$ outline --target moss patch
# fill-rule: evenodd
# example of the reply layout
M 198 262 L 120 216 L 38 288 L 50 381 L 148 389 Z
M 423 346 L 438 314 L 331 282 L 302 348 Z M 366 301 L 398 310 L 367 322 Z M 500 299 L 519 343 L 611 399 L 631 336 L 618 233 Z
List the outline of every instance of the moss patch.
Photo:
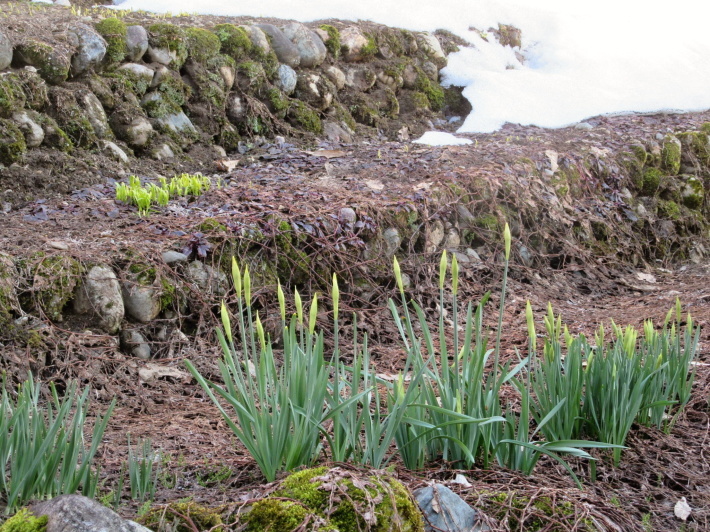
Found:
M 220 52 L 233 58 L 236 62 L 240 62 L 246 58 L 251 56 L 253 48 L 254 48 L 248 33 L 247 29 L 231 24 L 219 24 L 212 29 L 220 43 Z
M 161 49 L 166 49 L 173 53 L 174 57 L 169 66 L 178 69 L 182 66 L 187 58 L 188 53 L 187 44 L 187 37 L 185 31 L 180 27 L 176 25 L 167 23 L 157 23 L 148 27 L 149 37 L 149 43 L 151 47 Z
M 639 185 L 640 192 L 642 195 L 649 196 L 654 195 L 658 190 L 663 174 L 658 168 L 648 168 L 642 175 Z
M 44 114 L 35 113 L 30 115 L 31 119 L 37 122 L 42 128 L 45 135 L 43 145 L 60 150 L 61 151 L 67 153 L 71 152 L 74 148 L 74 144 L 67 134 L 63 131 L 54 119 Z
M 0 75 L 0 117 L 7 117 L 11 116 L 13 112 L 20 110 L 24 107 L 26 100 L 24 92 L 21 88 L 20 84 L 19 75 L 12 73 Z
M 45 532 L 47 528 L 48 516 L 42 516 L 38 517 L 33 514 L 26 508 L 22 508 L 12 517 L 3 523 L 0 527 L 0 532 Z
M 61 49 L 39 41 L 30 40 L 17 45 L 15 49 L 16 52 L 23 62 L 33 66 L 37 69 L 40 76 L 49 83 L 58 84 L 67 80 L 71 66 L 69 54 L 65 51 Z
M 667 135 L 664 140 L 661 152 L 661 162 L 662 168 L 669 172 L 670 175 L 675 175 L 680 171 L 681 157 L 681 143 L 675 136 Z
M 341 52 L 341 46 L 340 33 L 338 29 L 331 25 L 325 24 L 320 26 L 320 29 L 326 32 L 329 38 L 324 43 L 328 51 L 336 61 L 337 61 L 340 56 Z
M 98 139 L 94 129 L 84 111 L 77 103 L 74 92 L 65 88 L 53 87 L 50 91 L 49 96 L 51 107 L 51 115 L 57 122 L 75 145 L 82 147 L 93 147 L 96 143 Z
M 21 131 L 12 121 L 5 119 L 0 119 L 0 163 L 6 165 L 10 165 L 21 160 L 27 150 L 24 136 Z
M 62 312 L 67 303 L 73 298 L 74 291 L 78 284 L 77 280 L 83 271 L 79 262 L 70 257 L 56 256 L 44 257 L 42 253 L 18 264 L 22 267 L 29 267 L 29 273 L 24 277 L 32 280 L 31 286 L 23 293 L 19 295 L 23 308 L 34 308 L 38 306 L 51 321 L 61 322 L 63 318 Z
M 106 53 L 104 57 L 104 61 L 109 64 L 116 64 L 122 62 L 125 58 L 127 50 L 126 38 L 127 32 L 126 24 L 120 19 L 113 17 L 109 17 L 99 22 L 95 27 L 96 31 L 106 40 L 107 44 Z
M 297 126 L 304 130 L 314 133 L 321 133 L 323 128 L 322 123 L 317 111 L 314 110 L 304 103 L 298 100 L 292 100 L 292 104 L 288 112 L 287 117 Z
M 681 218 L 681 213 L 679 205 L 674 201 L 659 200 L 658 205 L 658 215 L 672 220 L 677 220 Z
M 438 112 L 443 108 L 445 101 L 445 94 L 443 89 L 438 83 L 434 82 L 419 68 L 417 68 L 417 77 L 415 83 L 415 90 L 424 94 L 428 100 L 430 108 L 434 111 Z
M 219 53 L 221 48 L 221 42 L 217 35 L 207 30 L 200 28 L 188 28 L 186 31 L 186 37 L 187 57 L 193 60 L 201 63 L 205 63 Z
M 695 176 L 688 176 L 685 181 L 685 186 L 682 192 L 682 201 L 685 206 L 691 209 L 699 209 L 703 204 L 705 196 L 705 189 L 702 180 Z
M 162 507 L 151 508 L 147 514 L 139 520 L 141 524 L 153 530 L 164 530 L 169 529 L 176 532 L 191 532 L 195 529 L 192 524 L 199 530 L 208 530 L 212 532 L 223 532 L 223 523 L 219 511 L 208 508 L 191 501 L 181 501 Z

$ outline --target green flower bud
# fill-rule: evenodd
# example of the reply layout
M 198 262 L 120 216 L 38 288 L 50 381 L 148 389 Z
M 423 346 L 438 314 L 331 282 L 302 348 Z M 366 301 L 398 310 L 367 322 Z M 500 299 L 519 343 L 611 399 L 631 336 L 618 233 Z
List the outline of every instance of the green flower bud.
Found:
M 339 302 L 340 296 L 338 283 L 337 276 L 334 272 L 333 276 L 332 291 L 333 309 L 334 319 L 337 320 L 339 313 Z
M 447 259 L 447 254 L 445 249 L 442 253 L 439 266 L 439 286 L 440 290 L 443 290 L 445 282 L 446 271 L 448 262 Z
M 504 233 L 505 255 L 505 261 L 509 261 L 510 257 L 511 245 L 511 235 L 509 226 L 507 221 L 504 228 Z
M 227 338 L 230 343 L 232 343 L 233 339 L 232 340 L 231 324 L 227 308 L 224 302 L 222 302 L 220 311 L 221 313 L 221 319 L 223 326 L 224 331 Z

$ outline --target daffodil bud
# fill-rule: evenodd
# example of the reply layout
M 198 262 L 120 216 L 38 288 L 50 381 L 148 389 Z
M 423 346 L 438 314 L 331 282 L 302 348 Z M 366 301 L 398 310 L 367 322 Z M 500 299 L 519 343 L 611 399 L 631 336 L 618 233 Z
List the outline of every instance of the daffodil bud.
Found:
M 509 226 L 507 222 L 506 222 L 503 235 L 504 235 L 505 255 L 505 261 L 509 261 L 510 257 L 511 245 L 511 235 Z
M 458 262 L 455 254 L 452 254 L 452 262 L 451 266 L 452 274 L 452 292 L 455 296 L 458 292 L 459 270 Z
M 337 320 L 339 315 L 339 302 L 340 296 L 338 283 L 337 279 L 337 275 L 335 273 L 333 274 L 332 291 L 333 309 L 334 319 Z
M 251 304 L 251 283 L 250 274 L 248 266 L 245 266 L 244 275 L 243 274 L 244 295 L 246 304 L 249 305 Z
M 294 298 L 296 307 L 296 311 L 299 325 L 303 326 L 303 307 L 301 297 L 298 290 L 294 290 Z
M 232 340 L 231 324 L 227 308 L 224 302 L 222 302 L 220 311 L 221 313 L 221 319 L 223 326 L 224 331 L 227 338 L 230 343 L 232 343 L 233 339 Z
M 396 255 L 393 259 L 393 268 L 397 285 L 401 294 L 405 293 L 404 292 L 402 277 L 401 273 L 400 266 L 396 257 Z
M 277 289 L 277 294 L 280 312 L 281 320 L 285 322 L 286 318 L 285 298 L 280 282 L 278 282 Z
M 443 290 L 445 282 L 446 271 L 448 262 L 447 259 L 447 254 L 445 249 L 442 253 L 439 266 L 439 286 L 440 290 Z
M 240 269 L 236 260 L 233 256 L 232 258 L 232 276 L 236 294 L 238 299 L 241 298 L 242 283 L 242 279 Z
M 310 334 L 313 334 L 315 329 L 317 315 L 318 309 L 318 303 L 317 301 L 318 297 L 318 293 L 316 292 L 313 297 L 310 309 L 309 316 L 309 330 Z
M 526 304 L 526 318 L 528 333 L 532 347 L 532 351 L 536 351 L 536 336 L 533 311 L 529 299 Z

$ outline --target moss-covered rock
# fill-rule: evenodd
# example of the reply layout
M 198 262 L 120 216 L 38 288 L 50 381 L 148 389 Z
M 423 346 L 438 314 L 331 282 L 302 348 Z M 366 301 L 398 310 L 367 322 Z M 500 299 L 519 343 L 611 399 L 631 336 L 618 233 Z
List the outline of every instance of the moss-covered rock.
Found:
M 44 132 L 44 136 L 43 145 L 52 148 L 54 148 L 66 153 L 70 153 L 74 148 L 74 144 L 65 132 L 61 128 L 54 119 L 47 115 L 29 111 L 28 113 L 33 120 L 41 126 Z
M 681 143 L 678 138 L 672 135 L 666 135 L 662 144 L 661 157 L 661 167 L 671 175 L 677 175 L 680 169 L 681 159 Z
M 107 44 L 106 53 L 104 57 L 104 62 L 109 65 L 120 63 L 125 59 L 127 51 L 126 34 L 127 36 L 127 26 L 122 20 L 114 17 L 109 17 L 96 24 L 95 29 L 105 40 Z
M 14 50 L 16 60 L 21 64 L 28 65 L 35 67 L 42 78 L 50 84 L 59 84 L 67 80 L 70 71 L 72 50 L 65 46 L 57 44 L 53 46 L 43 42 L 35 40 L 29 40 L 17 45 Z
M 174 24 L 166 23 L 157 23 L 148 27 L 150 48 L 157 50 L 163 50 L 169 52 L 170 60 L 166 65 L 178 70 L 185 62 L 188 56 L 187 41 L 187 37 L 184 29 Z
M 252 42 L 246 29 L 232 24 L 219 24 L 212 29 L 220 43 L 220 52 L 233 58 L 236 62 L 240 62 L 245 59 L 251 56 L 253 48 Z
M 0 532 L 46 532 L 48 520 L 48 516 L 36 516 L 30 512 L 27 508 L 21 508 L 16 514 L 0 525 Z
M 379 531 L 418 532 L 424 530 L 423 518 L 417 506 L 404 486 L 389 475 L 378 472 L 368 475 L 339 468 L 320 467 L 295 473 L 286 478 L 273 496 L 294 500 L 304 506 L 307 513 L 313 513 L 325 520 L 324 526 L 330 525 L 340 532 Z M 284 519 L 283 508 L 277 515 Z M 293 510 L 294 519 L 301 513 Z
M 681 195 L 683 203 L 685 206 L 691 209 L 698 209 L 702 207 L 705 197 L 705 188 L 702 180 L 696 176 L 683 176 L 684 182 L 684 186 L 681 191 Z
M 186 38 L 187 56 L 188 58 L 201 63 L 206 63 L 220 52 L 221 46 L 221 42 L 217 35 L 207 30 L 200 28 L 188 28 L 186 31 Z
M 659 216 L 673 220 L 679 220 L 681 217 L 681 211 L 679 205 L 675 201 L 669 200 L 659 200 L 657 208 Z
M 49 93 L 50 107 L 50 116 L 55 119 L 62 129 L 69 137 L 76 146 L 89 148 L 95 146 L 98 138 L 93 126 L 85 111 L 78 103 L 76 99 L 76 93 L 69 89 L 61 87 L 52 87 Z
M 648 196 L 654 195 L 658 190 L 662 179 L 664 175 L 662 171 L 656 168 L 647 168 L 644 172 L 638 182 L 638 187 L 641 195 Z
M 143 65 L 131 64 L 125 64 L 116 70 L 107 74 L 106 78 L 111 89 L 115 95 L 120 99 L 130 99 L 126 97 L 131 94 L 137 98 L 141 98 L 150 87 L 153 77 L 153 71 Z
M 34 309 L 38 308 L 52 321 L 59 322 L 63 321 L 63 309 L 72 298 L 83 268 L 78 261 L 68 256 L 46 256 L 40 253 L 18 262 L 19 269 L 27 269 L 26 273 L 23 277 L 31 280 L 31 284 L 19 296 L 23 309 Z
M 682 161 L 694 162 L 696 161 L 704 165 L 710 164 L 710 138 L 707 132 L 701 131 L 691 131 L 677 134 L 682 146 Z
M 14 122 L 8 119 L 0 119 L 0 164 L 10 165 L 21 160 L 27 150 L 24 136 L 22 132 Z
M 292 100 L 292 104 L 288 110 L 287 117 L 295 126 L 306 131 L 317 134 L 322 132 L 323 126 L 318 112 L 299 100 Z
M 444 91 L 440 85 L 436 82 L 431 80 L 421 69 L 417 68 L 417 76 L 415 84 L 415 90 L 424 94 L 428 100 L 430 108 L 434 111 L 439 111 L 444 107 L 445 97 Z
M 0 75 L 0 117 L 8 118 L 15 112 L 24 107 L 26 102 L 25 94 L 20 84 L 20 80 L 17 74 L 11 72 Z
M 191 532 L 196 529 L 213 532 L 223 532 L 224 528 L 219 510 L 210 509 L 193 501 L 180 501 L 166 505 L 151 508 L 146 515 L 139 520 L 141 524 L 153 530 L 170 530 L 176 532 Z

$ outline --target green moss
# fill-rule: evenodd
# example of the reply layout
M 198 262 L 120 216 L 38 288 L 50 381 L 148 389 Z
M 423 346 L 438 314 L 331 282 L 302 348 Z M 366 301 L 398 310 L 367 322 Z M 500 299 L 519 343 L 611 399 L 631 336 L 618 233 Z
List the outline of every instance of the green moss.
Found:
M 224 532 L 223 522 L 218 511 L 205 507 L 193 501 L 180 501 L 163 507 L 152 508 L 138 521 L 143 525 L 154 530 L 165 530 L 167 525 L 173 532 L 191 532 L 195 530 L 208 530 L 212 532 Z
M 95 27 L 96 31 L 106 40 L 107 44 L 106 53 L 103 60 L 110 64 L 116 64 L 122 62 L 125 58 L 127 50 L 126 38 L 127 32 L 126 24 L 120 19 L 114 17 L 110 17 L 99 22 Z
M 360 54 L 365 61 L 371 60 L 377 54 L 379 50 L 376 40 L 371 34 L 365 32 L 365 37 L 367 38 L 367 42 L 362 48 Z
M 401 484 L 392 478 L 374 475 L 366 477 L 359 477 L 355 483 L 352 476 L 337 469 L 329 471 L 325 466 L 292 474 L 282 483 L 282 488 L 274 493 L 275 496 L 295 500 L 305 505 L 307 509 L 323 518 L 327 518 L 332 526 L 340 532 L 357 532 L 361 530 L 371 530 L 375 532 L 395 531 L 400 532 L 419 532 L 424 530 L 423 519 L 416 505 L 411 499 L 406 489 Z M 332 487 L 327 490 L 322 486 L 326 483 Z M 364 519 L 365 514 L 369 517 L 368 522 Z
M 46 115 L 37 113 L 36 115 L 31 115 L 31 118 L 37 122 L 42 128 L 45 135 L 43 145 L 54 148 L 66 153 L 70 153 L 74 148 L 74 144 L 67 134 L 63 131 L 54 119 Z
M 344 122 L 347 127 L 352 131 L 356 129 L 357 124 L 351 113 L 341 104 L 335 101 L 331 108 L 334 110 L 335 117 L 340 121 Z
M 49 83 L 58 84 L 64 82 L 68 78 L 70 69 L 70 61 L 68 56 L 59 49 L 55 50 L 51 45 L 39 41 L 30 40 L 16 46 L 16 52 L 29 64 L 35 67 L 41 77 Z
M 322 132 L 323 127 L 322 122 L 317 112 L 306 104 L 298 100 L 293 100 L 293 103 L 289 109 L 287 117 L 288 116 L 296 126 L 306 131 L 318 134 Z
M 174 53 L 174 57 L 169 66 L 178 69 L 183 65 L 187 57 L 187 37 L 185 31 L 180 27 L 176 25 L 168 23 L 157 23 L 148 27 L 149 37 L 149 43 L 152 48 L 166 49 Z
M 643 174 L 640 182 L 639 189 L 641 194 L 647 196 L 655 195 L 660 185 L 661 180 L 663 176 L 663 172 L 656 168 L 648 168 Z
M 333 58 L 337 61 L 340 56 L 341 52 L 341 46 L 340 33 L 338 29 L 331 25 L 324 24 L 319 27 L 328 34 L 328 38 L 325 43 L 326 48 Z
M 7 73 L 0 76 L 0 117 L 10 117 L 12 113 L 21 109 L 25 106 L 26 101 L 25 94 L 21 87 L 19 76 L 14 73 Z
M 659 200 L 658 205 L 658 215 L 672 220 L 678 220 L 681 216 L 680 206 L 674 201 Z
M 162 118 L 179 113 L 182 109 L 169 100 L 162 97 L 152 98 L 143 102 L 141 106 L 145 111 L 148 117 L 153 118 Z
M 675 175 L 679 172 L 681 161 L 681 145 L 678 139 L 674 136 L 670 135 L 666 135 L 662 146 L 661 155 L 661 162 L 662 168 L 666 170 L 671 175 Z
M 430 109 L 430 103 L 429 99 L 425 93 L 417 91 L 413 91 L 410 98 L 413 104 L 416 109 Z
M 210 218 L 206 218 L 195 227 L 195 230 L 204 233 L 227 232 L 227 227 L 223 224 L 214 218 L 208 217 Z
M 92 126 L 83 109 L 78 105 L 74 94 L 71 90 L 58 87 L 53 87 L 49 93 L 49 97 L 51 104 L 51 113 L 66 134 L 72 141 L 75 145 L 88 148 L 94 146 L 98 139 L 96 134 Z
M 47 528 L 48 516 L 42 516 L 38 517 L 34 515 L 26 508 L 22 508 L 12 517 L 3 523 L 0 527 L 0 532 L 45 532 Z
M 271 87 L 266 92 L 266 99 L 269 104 L 270 110 L 279 118 L 284 118 L 290 106 L 290 100 L 284 95 L 282 91 L 275 87 Z
M 228 152 L 235 151 L 238 147 L 241 136 L 236 128 L 230 123 L 227 121 L 221 125 L 220 133 L 217 135 L 216 142 Z
M 706 122 L 701 125 L 700 130 L 701 131 L 705 133 L 710 135 L 710 122 Z
M 207 69 L 204 65 L 196 64 L 191 68 L 190 73 L 191 78 L 197 86 L 196 96 L 199 101 L 203 102 L 213 109 L 224 110 L 226 103 L 226 95 L 223 78 L 220 73 Z
M 443 108 L 445 100 L 445 94 L 443 88 L 437 83 L 432 81 L 421 69 L 417 67 L 417 77 L 415 83 L 415 90 L 424 94 L 428 100 L 430 108 L 434 111 L 439 111 Z
M 276 499 L 262 499 L 254 504 L 251 510 L 247 515 L 245 519 L 247 532 L 262 532 L 267 530 L 280 531 L 284 531 L 295 530 L 304 523 L 309 513 L 301 504 L 291 501 Z
M 186 38 L 187 56 L 193 60 L 201 63 L 205 63 L 216 56 L 220 52 L 221 46 L 221 42 L 217 35 L 207 30 L 200 28 L 188 28 L 186 31 Z
M 150 86 L 152 80 L 147 76 L 140 75 L 128 69 L 122 68 L 106 74 L 107 80 L 111 89 L 118 97 L 122 97 L 129 93 L 134 95 L 140 99 L 146 92 Z
M 682 201 L 685 206 L 691 209 L 698 209 L 702 207 L 705 196 L 705 189 L 702 180 L 695 176 L 689 176 L 685 181 L 685 186 L 682 192 Z
M 171 283 L 168 279 L 162 278 L 161 281 L 161 285 L 162 289 L 160 297 L 160 307 L 161 311 L 172 307 L 175 300 L 177 294 L 177 290 L 175 285 Z
M 485 505 L 489 507 L 488 513 L 497 519 L 506 521 L 511 530 L 523 530 L 530 531 L 547 530 L 549 526 L 553 524 L 562 526 L 566 529 L 572 527 L 576 530 L 592 532 L 597 529 L 591 519 L 577 520 L 576 516 L 575 507 L 571 502 L 563 500 L 558 501 L 547 496 L 531 497 L 504 492 L 488 497 Z
M 62 313 L 67 303 L 73 298 L 74 291 L 78 284 L 78 280 L 83 270 L 81 264 L 73 258 L 65 256 L 45 256 L 41 252 L 27 259 L 22 261 L 17 266 L 29 268 L 29 273 L 24 277 L 32 280 L 32 284 L 26 292 L 19 295 L 23 308 L 34 308 L 39 307 L 50 320 L 60 322 L 64 319 Z
M 701 131 L 691 131 L 678 134 L 677 138 L 681 141 L 682 149 L 687 152 L 703 164 L 707 165 L 710 161 L 710 139 L 708 133 Z
M 474 220 L 474 226 L 485 229 L 491 231 L 496 232 L 500 230 L 500 223 L 498 219 L 495 215 L 491 214 L 488 214 L 478 217 Z
M 263 66 L 259 62 L 249 60 L 241 62 L 237 66 L 237 73 L 246 80 L 246 86 L 245 88 L 252 92 L 257 92 L 267 81 L 267 76 Z
M 0 164 L 9 165 L 22 160 L 27 148 L 23 134 L 19 128 L 11 121 L 6 119 L 0 119 Z
M 213 28 L 213 32 L 217 37 L 220 43 L 220 51 L 225 54 L 233 58 L 236 62 L 240 62 L 246 58 L 251 56 L 254 47 L 249 36 L 248 31 L 244 28 L 231 24 L 219 24 Z
M 155 282 L 157 273 L 155 267 L 142 263 L 135 263 L 130 265 L 128 271 L 133 275 L 135 282 L 142 286 L 151 286 Z

